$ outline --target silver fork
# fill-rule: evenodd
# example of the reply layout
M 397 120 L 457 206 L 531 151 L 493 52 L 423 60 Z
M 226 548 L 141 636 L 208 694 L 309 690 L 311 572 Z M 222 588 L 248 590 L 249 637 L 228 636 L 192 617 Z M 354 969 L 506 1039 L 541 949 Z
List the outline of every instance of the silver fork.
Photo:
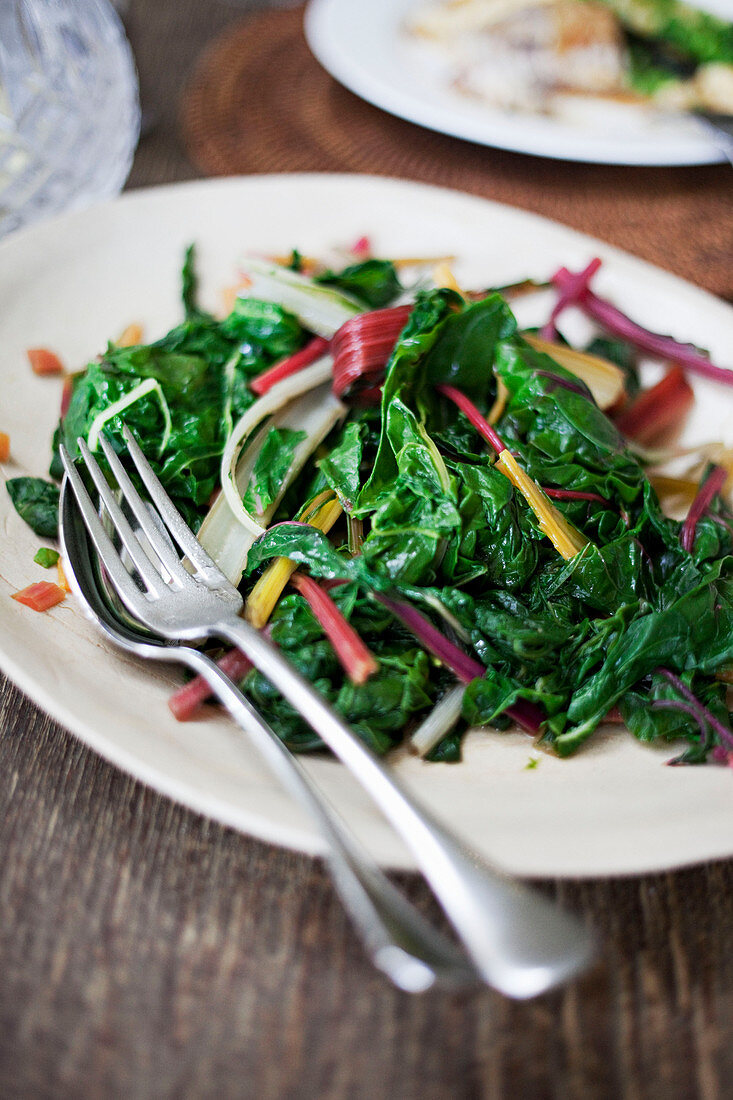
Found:
M 176 641 L 197 641 L 214 636 L 238 646 L 266 678 L 271 681 L 361 783 L 408 846 L 482 980 L 516 999 L 531 997 L 561 983 L 587 966 L 593 954 L 594 938 L 582 922 L 542 896 L 488 866 L 401 787 L 393 774 L 268 640 L 240 617 L 243 599 L 207 555 L 173 505 L 130 432 L 123 429 L 128 450 L 158 515 L 185 557 L 190 573 L 161 531 L 108 441 L 101 438 L 101 445 L 121 494 L 146 538 L 142 544 L 83 438 L 78 440 L 80 453 L 117 535 L 133 564 L 144 590 L 126 568 L 68 454 L 62 449 L 63 462 L 91 540 L 116 592 L 133 617 L 159 636 Z
M 249 734 L 250 738 L 276 776 L 313 819 L 326 843 L 325 857 L 335 886 L 373 964 L 387 975 L 395 985 L 407 992 L 420 992 L 436 984 L 450 989 L 477 983 L 479 975 L 461 950 L 432 926 L 396 888 L 356 840 L 293 755 L 238 688 L 206 654 L 184 643 L 167 641 L 146 631 L 130 619 L 109 587 L 92 546 L 75 497 L 65 478 L 61 490 L 59 534 L 67 576 L 87 615 L 114 644 L 139 657 L 164 662 L 179 662 L 203 677 L 234 720 Z

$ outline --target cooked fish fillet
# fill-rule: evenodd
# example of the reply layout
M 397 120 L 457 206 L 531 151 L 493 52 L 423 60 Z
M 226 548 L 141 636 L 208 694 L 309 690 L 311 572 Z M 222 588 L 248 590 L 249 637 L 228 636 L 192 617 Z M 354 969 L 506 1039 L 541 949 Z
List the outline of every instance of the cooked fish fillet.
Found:
M 524 0 L 445 0 L 441 2 L 422 6 L 408 18 L 408 27 L 411 32 L 438 39 L 468 32 L 482 31 L 524 10 L 529 6 L 538 7 L 554 4 L 557 0 Z
M 549 97 L 557 90 L 581 91 L 597 94 L 614 93 L 622 88 L 625 59 L 622 36 L 616 19 L 606 8 L 596 3 L 576 0 L 492 0 L 454 0 L 449 4 L 425 10 L 418 25 L 420 33 L 435 36 L 449 53 L 454 66 L 456 86 L 461 90 L 509 108 L 528 110 L 542 110 L 549 108 Z
M 652 102 L 666 110 L 683 110 L 698 106 L 733 112 L 733 67 L 727 57 L 733 54 L 733 24 L 689 11 L 683 0 L 444 0 L 419 7 L 407 23 L 409 32 L 433 43 L 448 61 L 453 85 L 461 92 L 511 110 L 563 114 L 576 109 L 580 96 L 617 104 L 626 111 Z M 664 34 L 673 41 L 682 14 L 696 31 L 687 47 L 709 61 L 686 79 L 673 76 L 648 98 L 630 89 L 624 26 L 627 21 L 640 34 L 656 31 L 665 12 Z

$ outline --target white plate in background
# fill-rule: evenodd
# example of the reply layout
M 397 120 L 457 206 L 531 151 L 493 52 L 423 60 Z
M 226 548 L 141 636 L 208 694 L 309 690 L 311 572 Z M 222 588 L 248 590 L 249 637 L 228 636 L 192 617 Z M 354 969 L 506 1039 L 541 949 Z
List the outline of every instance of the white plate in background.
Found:
M 305 16 L 305 34 L 311 50 L 326 70 L 353 93 L 390 113 L 430 129 L 484 145 L 541 156 L 576 161 L 628 165 L 690 165 L 721 162 L 726 158 L 693 119 L 610 105 L 601 109 L 595 102 L 577 97 L 574 122 L 532 113 L 511 113 L 472 99 L 451 88 L 443 68 L 427 45 L 411 40 L 403 31 L 404 18 L 425 0 L 310 0 Z M 702 0 L 697 6 L 727 4 L 729 0 Z

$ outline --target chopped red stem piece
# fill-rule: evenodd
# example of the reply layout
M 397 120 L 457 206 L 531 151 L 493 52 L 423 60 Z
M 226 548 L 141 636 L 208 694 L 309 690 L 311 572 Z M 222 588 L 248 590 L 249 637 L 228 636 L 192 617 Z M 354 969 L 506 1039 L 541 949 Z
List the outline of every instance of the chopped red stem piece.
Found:
M 678 426 L 689 410 L 694 401 L 694 395 L 681 366 L 675 365 L 656 384 L 636 397 L 627 408 L 622 411 L 615 421 L 617 426 L 623 435 L 642 444 L 649 444 L 661 435 Z
M 73 379 L 71 375 L 67 375 L 64 380 L 63 385 L 60 406 L 60 418 L 63 419 L 67 413 L 73 393 Z
M 370 311 L 349 319 L 337 331 L 332 339 L 333 369 L 333 391 L 339 397 L 347 393 L 358 380 L 369 388 L 380 381 L 395 344 L 413 309 L 411 303 L 406 305 Z
M 579 278 L 562 267 L 552 278 L 552 282 L 561 293 L 562 309 L 571 304 L 577 306 L 587 315 L 610 333 L 631 344 L 639 350 L 657 358 L 667 359 L 694 373 L 713 379 L 728 385 L 733 385 L 733 370 L 716 366 L 693 345 L 680 343 L 671 336 L 654 333 L 635 322 L 609 301 L 598 296 L 588 288 L 576 298 L 571 294 L 567 301 L 563 301 L 566 289 L 574 288 L 576 284 L 569 281 Z
M 27 355 L 33 372 L 39 375 L 62 374 L 64 370 L 63 364 L 57 354 L 45 348 L 32 348 L 27 350 Z
M 352 625 L 347 621 L 337 606 L 325 590 L 310 576 L 297 572 L 290 577 L 290 582 L 307 602 L 330 642 L 339 661 L 350 680 L 357 685 L 362 684 L 379 669 L 376 660 Z
M 372 248 L 370 238 L 364 234 L 354 242 L 350 249 L 351 254 L 360 259 L 364 260 L 369 258 L 372 253 Z
M 499 455 L 506 449 L 504 444 L 498 434 L 469 398 L 464 395 L 461 391 L 451 385 L 441 384 L 436 387 L 437 391 L 450 400 L 461 410 L 470 422 Z
M 278 382 L 298 372 L 308 366 L 327 353 L 329 346 L 329 341 L 322 337 L 314 337 L 303 348 L 268 368 L 249 382 L 250 389 L 259 396 L 263 395 Z
M 13 599 L 37 612 L 45 611 L 65 600 L 66 594 L 65 590 L 55 583 L 44 581 L 40 581 L 32 584 L 18 592 L 11 595 Z
M 168 701 L 168 705 L 175 718 L 180 721 L 185 721 L 190 719 L 195 715 L 199 708 L 212 694 L 212 689 L 206 679 L 199 675 L 184 685 L 171 695 Z M 240 650 L 233 648 L 225 653 L 217 662 L 218 667 L 235 683 L 242 680 L 252 668 L 251 662 Z
M 680 541 L 682 546 L 687 552 L 691 553 L 693 549 L 697 524 L 707 510 L 714 496 L 720 492 L 723 487 L 728 476 L 728 471 L 722 467 L 715 465 L 696 495 L 680 532 Z
M 593 492 L 578 491 L 543 487 L 543 492 L 549 497 L 553 499 L 564 500 L 580 500 L 595 501 L 603 503 L 608 503 L 602 496 Z
M 592 277 L 601 266 L 601 260 L 595 257 L 581 273 L 573 274 L 563 267 L 553 278 L 553 283 L 557 285 L 556 280 L 562 274 L 564 278 L 564 284 L 553 309 L 547 322 L 540 332 L 541 337 L 546 340 L 553 341 L 557 335 L 555 322 L 560 313 L 567 307 L 578 303 L 579 299 L 589 290 L 589 284 Z

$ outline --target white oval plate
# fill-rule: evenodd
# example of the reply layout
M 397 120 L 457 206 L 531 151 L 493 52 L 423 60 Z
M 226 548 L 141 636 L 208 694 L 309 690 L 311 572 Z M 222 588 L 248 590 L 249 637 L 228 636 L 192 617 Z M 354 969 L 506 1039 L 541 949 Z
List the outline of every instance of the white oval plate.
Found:
M 319 253 L 368 233 L 378 255 L 457 255 L 456 274 L 467 286 L 494 285 L 532 275 L 543 278 L 561 263 L 577 268 L 596 254 L 604 259 L 597 286 L 643 323 L 710 348 L 719 362 L 730 365 L 733 310 L 708 294 L 617 250 L 534 215 L 465 195 L 409 182 L 360 176 L 293 175 L 205 181 L 128 194 L 111 203 L 30 228 L 0 243 L 0 367 L 3 395 L 0 428 L 11 435 L 12 460 L 3 466 L 4 477 L 46 473 L 59 402 L 60 381 L 31 374 L 24 349 L 46 345 L 60 353 L 69 369 L 80 369 L 130 322 L 142 322 L 148 339 L 155 339 L 180 319 L 179 270 L 185 245 L 196 241 L 205 305 L 218 309 L 220 289 L 230 284 L 243 251 Z M 649 749 L 618 729 L 596 735 L 577 756 L 563 761 L 535 752 L 524 734 L 473 733 L 467 738 L 463 763 L 451 766 L 424 763 L 403 753 L 394 755 L 394 766 L 407 786 L 465 838 L 508 870 L 528 876 L 587 876 L 648 871 L 733 855 L 733 772 L 722 767 L 665 768 L 675 748 Z M 14 512 L 5 489 L 0 489 L 0 665 L 31 698 L 98 752 L 136 777 L 192 808 L 257 837 L 307 852 L 320 851 L 319 837 L 260 763 L 244 736 L 222 716 L 180 725 L 170 717 L 165 701 L 182 674 L 141 663 L 108 647 L 71 598 L 45 615 L 33 612 L 9 598 L 14 591 L 49 575 L 31 561 L 40 542 Z M 330 758 L 309 758 L 307 767 L 377 859 L 388 866 L 411 867 L 413 861 L 345 770 Z M 686 433 L 691 440 L 725 436 L 733 443 L 733 393 L 718 385 L 696 383 L 698 403 Z
M 509 113 L 459 93 L 450 87 L 443 67 L 424 44 L 410 40 L 402 29 L 406 15 L 424 2 L 420 0 L 311 0 L 305 13 L 305 31 L 308 44 L 317 59 L 333 77 L 358 96 L 399 117 L 437 131 L 485 145 L 540 156 L 586 162 L 631 165 L 686 165 L 722 162 L 726 158 L 693 119 L 680 116 L 610 107 L 604 108 L 578 97 L 573 121 L 530 113 Z M 699 7 L 711 6 L 715 0 L 700 1 Z

